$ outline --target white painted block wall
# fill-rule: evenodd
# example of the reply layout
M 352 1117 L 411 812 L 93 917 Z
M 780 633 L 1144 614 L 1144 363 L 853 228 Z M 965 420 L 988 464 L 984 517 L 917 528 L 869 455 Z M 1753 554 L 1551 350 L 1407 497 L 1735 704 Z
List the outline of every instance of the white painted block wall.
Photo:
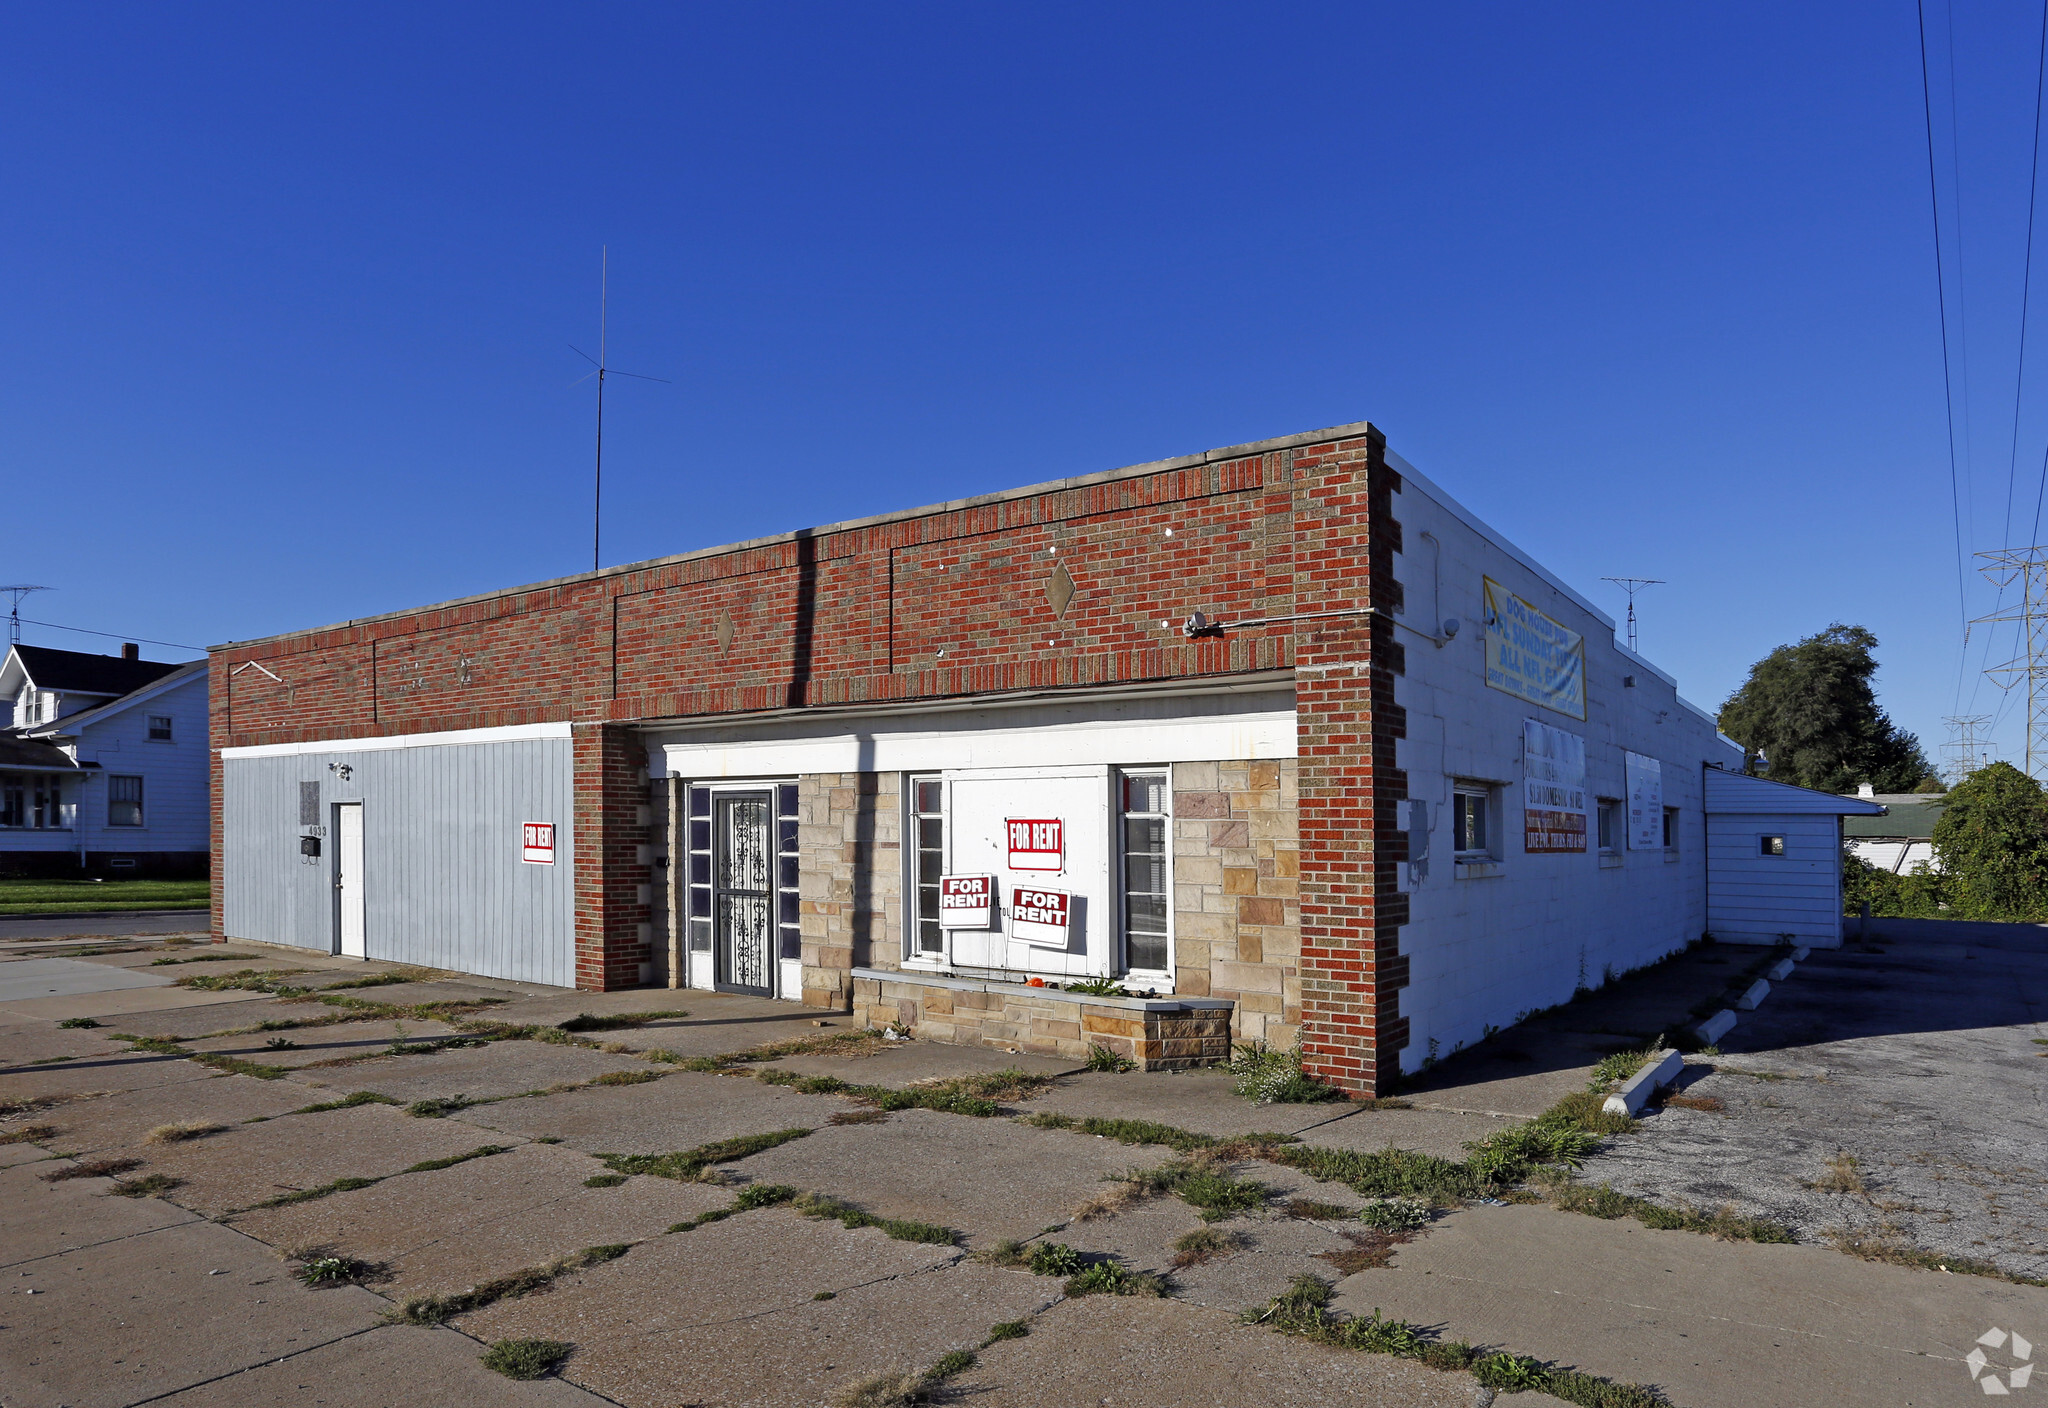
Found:
M 1428 857 L 1403 871 L 1412 911 L 1400 939 L 1412 976 L 1399 1001 L 1412 1033 L 1401 1060 L 1405 1070 L 1482 1038 L 1487 1027 L 1511 1025 L 1520 1014 L 1569 999 L 1575 988 L 1655 961 L 1699 937 L 1707 926 L 1702 768 L 1709 763 L 1740 766 L 1740 751 L 1720 737 L 1710 718 L 1678 698 L 1673 681 L 1613 642 L 1613 621 L 1415 476 L 1392 501 L 1405 546 L 1394 562 L 1406 595 L 1397 637 L 1406 650 L 1406 674 L 1396 679 L 1395 698 L 1407 712 L 1407 736 L 1396 749 L 1412 797 L 1427 802 Z M 1589 798 L 1625 798 L 1624 751 L 1660 759 L 1666 805 L 1680 808 L 1675 850 L 1621 851 L 1619 864 L 1602 865 L 1592 816 L 1585 854 L 1527 855 L 1522 846 L 1522 723 L 1530 717 L 1586 738 Z M 1485 685 L 1482 583 L 1486 575 L 1586 638 L 1588 719 L 1581 721 Z M 1498 784 L 1493 876 L 1460 879 L 1452 860 L 1451 791 L 1457 777 Z M 1457 637 L 1440 648 L 1417 632 L 1436 633 L 1447 616 L 1461 621 Z

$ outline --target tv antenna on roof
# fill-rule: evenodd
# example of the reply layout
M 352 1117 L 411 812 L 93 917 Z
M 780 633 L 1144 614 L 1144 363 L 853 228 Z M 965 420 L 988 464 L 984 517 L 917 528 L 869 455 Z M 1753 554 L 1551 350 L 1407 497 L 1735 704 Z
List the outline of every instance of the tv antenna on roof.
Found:
M 671 384 L 667 379 L 610 368 L 607 364 L 608 246 L 601 249 L 600 352 L 595 359 L 570 343 L 571 350 L 592 363 L 594 371 L 578 379 L 572 386 L 595 376 L 597 380 L 597 412 L 594 481 L 593 520 L 593 573 L 600 568 L 602 480 L 602 440 L 604 381 L 609 374 Z
M 1637 619 L 1634 604 L 1634 598 L 1638 591 L 1649 586 L 1667 584 L 1661 579 L 1650 579 L 1609 576 L 1602 579 L 1621 585 L 1628 594 L 1626 622 L 1627 646 L 1632 653 L 1637 651 Z
M 0 586 L 0 591 L 10 594 L 12 598 L 12 608 L 9 620 L 10 647 L 20 643 L 20 631 L 19 604 L 23 597 L 34 592 L 53 589 L 45 586 L 21 584 Z

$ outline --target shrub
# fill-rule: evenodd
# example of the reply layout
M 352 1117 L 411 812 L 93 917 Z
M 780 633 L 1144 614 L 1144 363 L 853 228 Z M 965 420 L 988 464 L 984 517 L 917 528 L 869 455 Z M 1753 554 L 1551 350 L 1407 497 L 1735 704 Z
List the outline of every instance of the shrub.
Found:
M 1080 1253 L 1070 1246 L 1057 1243 L 1042 1243 L 1031 1249 L 1028 1264 L 1033 1274 L 1065 1277 L 1074 1275 L 1081 1271 L 1085 1261 Z
M 1135 1068 L 1136 1062 L 1127 1055 L 1097 1043 L 1090 1043 L 1086 1066 L 1091 1071 L 1126 1072 Z
M 1427 1224 L 1431 1213 L 1426 1205 L 1416 1200 L 1404 1198 L 1375 1199 L 1359 1211 L 1358 1220 L 1377 1230 L 1396 1232 L 1417 1230 Z
M 1258 1103 L 1307 1103 L 1343 1099 L 1343 1093 L 1315 1081 L 1304 1073 L 1300 1045 L 1286 1051 L 1272 1050 L 1263 1041 L 1236 1044 L 1228 1065 L 1237 1095 Z

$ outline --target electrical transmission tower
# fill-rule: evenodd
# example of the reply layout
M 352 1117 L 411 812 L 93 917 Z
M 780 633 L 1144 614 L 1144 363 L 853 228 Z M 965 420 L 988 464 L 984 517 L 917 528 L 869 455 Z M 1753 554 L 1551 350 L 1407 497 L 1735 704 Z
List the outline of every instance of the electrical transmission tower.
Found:
M 1940 747 L 1944 758 L 1943 774 L 1952 788 L 1990 761 L 1992 749 L 1989 740 L 1979 736 L 1979 730 L 1990 724 L 1991 716 L 1949 716 L 1944 719 L 1951 731 L 1951 738 Z
M 1637 619 L 1634 604 L 1635 594 L 1648 586 L 1666 584 L 1662 579 L 1650 579 L 1610 576 L 1602 579 L 1621 585 L 1628 595 L 1626 622 L 1627 648 L 1633 653 L 1637 651 Z
M 1989 562 L 1982 573 L 2002 589 L 2018 586 L 2021 598 L 2011 606 L 1980 619 L 1975 624 L 2010 621 L 2019 625 L 2019 653 L 2006 662 L 1983 671 L 2001 688 L 2009 690 L 2024 682 L 2027 689 L 2025 771 L 2038 781 L 2048 775 L 2048 546 L 2035 546 L 2024 549 L 2006 549 L 1976 554 Z

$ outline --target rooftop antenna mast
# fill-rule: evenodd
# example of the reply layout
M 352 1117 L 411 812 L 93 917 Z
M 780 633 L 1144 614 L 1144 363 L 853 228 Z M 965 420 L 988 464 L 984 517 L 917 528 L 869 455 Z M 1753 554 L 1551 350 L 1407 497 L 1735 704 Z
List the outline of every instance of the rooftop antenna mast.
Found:
M 1637 652 L 1637 621 L 1634 599 L 1637 592 L 1649 586 L 1667 584 L 1661 579 L 1609 576 L 1602 579 L 1621 585 L 1628 594 L 1626 622 L 1627 646 L 1632 653 Z
M 593 573 L 600 568 L 602 486 L 602 442 L 604 385 L 607 375 L 617 375 L 669 384 L 667 379 L 618 370 L 607 366 L 608 250 L 608 246 L 601 248 L 600 351 L 596 359 L 569 343 L 572 350 L 592 363 L 594 371 L 577 380 L 577 384 L 594 376 L 597 380 L 597 409 L 594 478 L 593 523 Z
M 23 597 L 34 592 L 53 589 L 45 586 L 21 584 L 0 586 L 0 591 L 10 594 L 12 598 L 12 607 L 9 619 L 10 647 L 20 644 L 20 627 L 19 606 Z

